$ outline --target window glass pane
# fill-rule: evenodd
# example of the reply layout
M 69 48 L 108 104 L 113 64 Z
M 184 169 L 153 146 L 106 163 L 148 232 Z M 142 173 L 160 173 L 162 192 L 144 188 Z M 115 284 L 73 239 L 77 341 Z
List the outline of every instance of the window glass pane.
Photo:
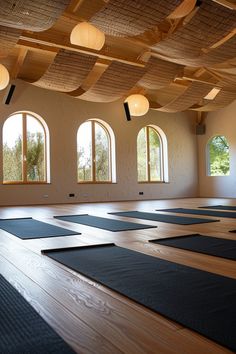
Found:
M 160 142 L 159 137 L 157 133 L 154 129 L 149 127 L 149 144 L 150 164 L 150 180 L 153 181 L 160 181 L 161 179 L 161 163 L 160 165 L 161 159 Z
M 5 121 L 3 128 L 3 181 L 22 181 L 22 114 L 16 114 Z
M 92 137 L 91 122 L 85 122 L 79 127 L 77 135 L 77 148 L 78 174 L 78 181 L 92 181 Z
M 216 136 L 209 142 L 208 146 L 209 160 L 209 174 L 212 176 L 220 176 L 229 175 L 230 171 L 229 149 L 229 146 L 227 141 L 225 137 L 223 136 Z
M 45 177 L 46 173 L 45 168 L 45 135 L 44 130 L 42 124 L 38 120 L 28 114 L 26 120 L 27 128 L 27 148 L 26 157 L 27 181 L 45 181 Z
M 146 128 L 142 128 L 139 133 L 137 139 L 137 153 L 138 173 L 138 181 L 147 181 L 148 177 L 147 170 L 147 151 L 146 132 Z
M 95 123 L 95 151 L 96 181 L 108 181 L 110 180 L 109 169 L 109 139 L 106 131 L 102 128 L 100 124 Z

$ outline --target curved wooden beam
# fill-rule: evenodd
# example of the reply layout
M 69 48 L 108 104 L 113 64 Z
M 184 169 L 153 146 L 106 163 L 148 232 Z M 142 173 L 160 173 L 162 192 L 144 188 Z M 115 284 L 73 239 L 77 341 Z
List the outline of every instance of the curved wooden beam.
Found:
M 98 102 L 111 102 L 119 99 L 124 96 L 136 85 L 139 80 L 144 74 L 146 70 L 145 68 L 140 68 L 117 62 L 113 61 L 109 66 L 104 72 L 100 78 L 90 89 L 80 96 L 78 98 L 89 101 Z
M 83 47 L 77 46 L 70 44 L 69 39 L 62 34 L 64 33 L 57 32 L 52 35 L 47 31 L 40 33 L 36 33 L 38 34 L 27 32 L 26 31 L 21 34 L 20 39 L 18 42 L 19 46 L 23 43 L 24 46 L 28 45 L 33 48 L 34 47 L 40 49 L 41 46 L 44 49 L 50 50 L 54 51 L 60 49 L 64 49 L 70 51 L 89 55 L 112 61 L 112 60 L 116 60 L 116 61 L 134 66 L 140 67 L 144 67 L 145 63 L 138 59 L 134 58 L 130 55 L 131 59 L 129 59 L 129 55 L 125 57 L 121 54 L 114 54 L 111 47 L 106 45 L 99 51 Z
M 236 1 L 234 0 L 211 0 L 219 4 L 232 10 L 236 10 Z
M 236 13 L 209 0 L 204 0 L 198 11 L 186 25 L 179 28 L 167 38 L 153 46 L 152 49 L 162 55 L 170 57 L 174 61 L 186 65 L 199 65 L 199 60 L 203 54 L 202 48 L 210 48 L 212 45 L 212 50 L 214 50 L 214 46 L 231 32 L 235 30 L 236 17 Z
M 176 19 L 184 17 L 188 15 L 194 8 L 196 4 L 196 0 L 185 0 L 166 18 L 171 19 Z
M 214 111 L 225 107 L 234 101 L 236 97 L 236 92 L 233 92 L 225 90 L 221 90 L 212 102 L 206 101 L 201 105 L 195 105 L 189 108 L 190 110 L 199 111 Z
M 78 97 L 82 95 L 87 91 L 93 86 L 96 84 L 96 83 L 100 78 L 111 63 L 110 61 L 106 61 L 101 59 L 98 59 L 91 70 L 86 78 L 83 82 L 81 86 L 77 89 L 73 91 L 66 93 L 74 97 Z

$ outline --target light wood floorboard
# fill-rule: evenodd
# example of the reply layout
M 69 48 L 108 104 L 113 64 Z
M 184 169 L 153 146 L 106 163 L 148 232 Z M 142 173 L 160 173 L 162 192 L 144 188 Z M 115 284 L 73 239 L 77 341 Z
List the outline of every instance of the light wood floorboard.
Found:
M 81 235 L 30 240 L 21 240 L 4 231 L 0 230 L 0 266 L 1 272 L 33 306 L 41 315 L 72 347 L 78 353 L 114 354 L 118 353 L 135 354 L 148 353 L 159 354 L 217 354 L 230 353 L 229 350 L 198 334 L 160 315 L 153 312 L 115 292 L 71 270 L 41 254 L 42 249 L 87 245 L 113 242 L 117 245 L 157 257 L 236 279 L 236 262 L 224 259 L 149 243 L 147 240 L 196 233 L 236 240 L 236 234 L 227 232 L 236 228 L 236 219 L 223 219 L 219 222 L 183 226 L 145 220 L 130 219 L 107 214 L 109 212 L 131 210 L 148 211 L 153 212 L 157 209 L 175 207 L 196 208 L 200 206 L 221 204 L 236 205 L 236 199 L 189 198 L 183 199 L 119 202 L 29 206 L 0 207 L 0 218 L 9 218 L 30 216 L 36 219 L 83 233 Z M 112 232 L 54 219 L 53 215 L 78 214 L 82 213 L 159 226 L 157 228 L 133 231 L 119 232 Z

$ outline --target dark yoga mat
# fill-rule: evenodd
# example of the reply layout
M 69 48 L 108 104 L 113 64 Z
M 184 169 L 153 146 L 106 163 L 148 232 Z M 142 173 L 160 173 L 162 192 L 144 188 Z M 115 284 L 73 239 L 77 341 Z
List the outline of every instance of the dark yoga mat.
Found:
M 225 210 L 232 211 L 236 211 L 236 206 L 219 205 L 218 205 L 214 205 L 216 206 L 206 206 L 200 207 L 198 208 L 209 209 Z
M 79 247 L 64 249 L 47 250 L 41 251 L 51 258 L 76 271 L 145 306 L 150 309 L 159 313 L 235 351 L 236 348 L 236 280 L 171 262 L 116 246 L 112 244 L 107 245 Z
M 1 274 L 0 277 L 0 353 L 9 354 L 41 354 L 45 353 L 58 354 L 72 354 L 74 352 L 63 340 L 43 319 L 34 309 L 17 291 Z
M 158 211 L 171 212 L 177 213 L 190 214 L 203 215 L 216 217 L 235 218 L 236 218 L 236 212 L 233 212 L 209 210 L 197 209 L 199 210 L 194 209 L 182 208 L 172 208 L 170 209 L 158 209 Z
M 168 223 L 174 224 L 187 225 L 195 224 L 212 222 L 219 221 L 219 220 L 200 218 L 185 217 L 179 216 L 168 215 L 157 213 L 153 213 L 134 211 L 127 211 L 125 212 L 113 212 L 108 214 L 110 214 L 128 217 L 133 218 L 149 220 Z
M 106 218 L 88 215 L 89 214 L 86 214 L 82 215 L 72 215 L 58 216 L 54 216 L 54 219 L 55 218 L 66 221 L 85 225 L 110 231 L 116 232 L 121 231 L 135 230 L 142 229 L 152 228 L 156 228 L 157 226 L 127 222 Z
M 190 234 L 192 235 L 187 235 L 167 238 L 151 240 L 148 241 L 151 242 L 163 245 L 182 249 L 200 253 L 224 258 L 232 260 L 236 260 L 236 240 L 231 240 L 213 237 L 206 236 L 198 234 Z
M 64 236 L 77 235 L 81 233 L 76 232 L 66 229 L 53 225 L 30 218 L 20 218 L 18 219 L 0 219 L 0 229 L 4 230 L 22 239 L 28 239 L 54 237 Z

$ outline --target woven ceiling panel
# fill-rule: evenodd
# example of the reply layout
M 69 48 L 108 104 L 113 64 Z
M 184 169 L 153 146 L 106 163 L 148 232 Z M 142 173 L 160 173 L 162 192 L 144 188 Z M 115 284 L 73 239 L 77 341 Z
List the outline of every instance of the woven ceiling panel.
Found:
M 228 40 L 220 46 L 214 49 L 213 49 L 208 53 L 202 56 L 199 60 L 199 65 L 210 66 L 216 64 L 218 64 L 236 57 L 236 35 L 233 36 L 233 37 Z
M 188 88 L 184 91 L 184 93 L 179 96 L 173 100 L 173 101 L 166 105 L 157 109 L 157 110 L 165 112 L 169 112 L 173 113 L 186 110 L 190 107 L 197 103 L 201 99 L 210 91 L 211 87 L 209 85 L 198 82 L 192 82 Z
M 203 54 L 203 53 L 199 56 L 195 58 L 173 58 L 172 61 L 173 62 L 184 65 L 196 67 L 204 66 L 209 67 L 207 66 L 212 66 L 216 64 L 219 64 L 236 57 L 236 35 L 234 35 L 234 36 L 221 45 L 215 48 L 210 49 L 208 53 Z M 169 56 L 168 59 L 170 60 Z
M 202 111 L 214 111 L 222 108 L 225 107 L 231 103 L 236 99 L 236 92 L 232 92 L 224 90 L 221 90 L 215 98 L 215 99 L 209 102 L 202 106 L 201 107 L 191 108 L 191 110 Z
M 89 21 L 99 28 L 105 33 L 110 35 L 123 37 L 128 36 L 136 36 L 156 26 L 166 18 L 182 1 L 182 0 L 132 0 L 110 0 L 105 7 L 91 18 Z
M 65 50 L 60 50 L 56 56 L 53 63 L 49 67 L 42 77 L 38 81 L 34 82 L 34 85 L 44 88 L 64 92 L 69 92 L 77 89 L 82 83 L 84 79 L 85 79 L 95 63 L 97 59 L 97 57 Z
M 9 53 L 14 47 L 18 40 L 21 33 L 21 30 L 0 26 L 0 55 L 3 56 L 8 55 Z
M 183 72 L 183 67 L 177 64 L 165 61 L 157 58 L 151 57 L 149 61 L 146 66 L 147 70 L 146 74 L 144 75 L 138 83 L 141 86 L 147 89 L 158 89 L 163 87 L 169 85 L 171 81 L 175 78 L 177 74 L 179 74 Z
M 101 102 L 111 102 L 116 100 L 127 94 L 128 91 L 133 88 L 146 71 L 146 68 L 138 67 L 114 61 L 106 70 L 101 77 L 92 88 L 87 91 L 78 98 L 90 101 Z
M 206 70 L 210 73 L 211 73 L 216 76 L 219 80 L 218 85 L 222 87 L 227 88 L 227 87 L 231 89 L 236 90 L 236 65 L 231 65 L 229 63 L 227 68 L 222 68 L 218 67 L 214 68 L 209 68 Z
M 197 12 L 187 24 L 181 27 L 167 39 L 158 43 L 152 47 L 161 54 L 168 56 L 172 58 L 180 59 L 179 62 L 181 64 L 192 65 L 188 60 L 189 59 L 197 58 L 203 54 L 202 49 L 209 47 L 221 39 L 235 28 L 236 20 L 236 11 L 233 11 L 210 0 L 205 0 L 202 4 Z
M 49 29 L 55 22 L 68 5 L 71 1 L 69 0 L 9 0 L 1 1 L 0 12 L 0 25 L 27 30 L 38 31 L 43 31 Z
M 172 61 L 173 62 L 180 64 L 185 65 L 196 67 L 204 66 L 206 67 L 211 66 L 222 63 L 228 60 L 232 59 L 236 57 L 236 35 L 234 35 L 234 36 L 221 45 L 215 48 L 213 48 L 207 53 L 201 55 L 201 56 L 194 58 L 173 58 Z M 169 56 L 168 59 L 170 59 Z

